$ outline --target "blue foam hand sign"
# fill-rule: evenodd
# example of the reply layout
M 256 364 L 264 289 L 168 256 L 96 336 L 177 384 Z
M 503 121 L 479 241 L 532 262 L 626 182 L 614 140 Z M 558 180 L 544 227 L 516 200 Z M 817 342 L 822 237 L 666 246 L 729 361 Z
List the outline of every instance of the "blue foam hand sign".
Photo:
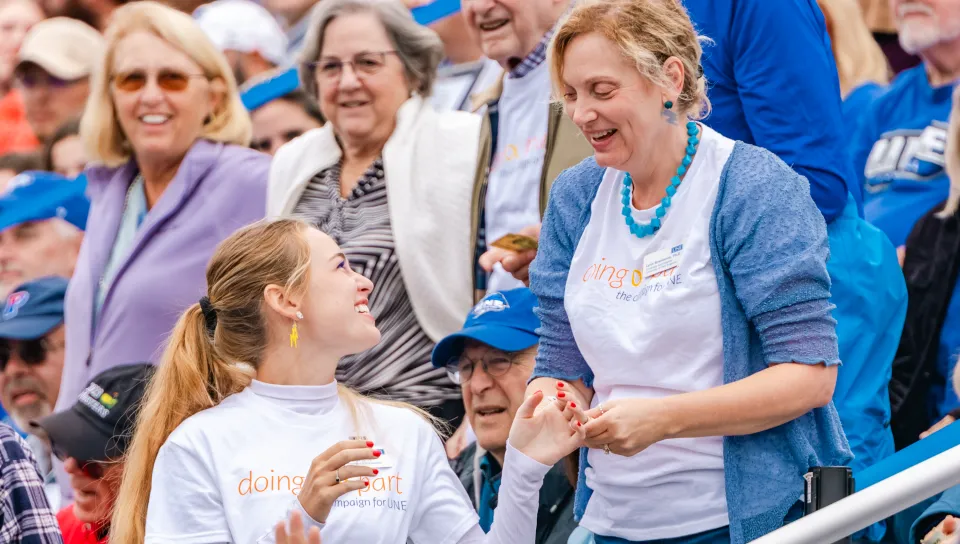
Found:
M 428 25 L 438 20 L 451 15 L 460 11 L 460 0 L 436 0 L 429 4 L 415 8 L 411 10 L 415 20 L 422 25 Z

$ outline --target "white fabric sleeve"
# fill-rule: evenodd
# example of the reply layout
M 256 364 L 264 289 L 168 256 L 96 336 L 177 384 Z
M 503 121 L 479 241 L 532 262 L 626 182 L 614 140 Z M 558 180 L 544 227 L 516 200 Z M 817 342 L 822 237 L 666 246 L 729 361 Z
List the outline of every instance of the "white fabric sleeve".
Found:
M 294 511 L 299 512 L 304 525 L 305 533 L 305 538 L 312 527 L 316 527 L 322 531 L 325 524 L 314 520 L 306 511 L 303 507 L 298 498 L 294 498 L 289 505 L 283 519 L 288 531 L 290 531 L 290 527 L 289 522 L 290 516 Z M 276 522 L 274 526 L 270 527 L 265 534 L 258 538 L 256 544 L 275 544 L 276 540 L 275 529 Z
M 147 511 L 145 544 L 206 544 L 233 541 L 216 481 L 200 454 L 182 445 L 168 441 L 159 449 L 152 473 L 152 484 Z
M 409 537 L 415 544 L 456 544 L 471 527 L 478 525 L 479 517 L 470 500 L 462 484 L 450 465 L 440 438 L 432 428 L 425 424 L 418 422 L 419 442 L 425 449 L 418 467 L 419 474 L 423 475 L 423 484 L 411 504 L 417 505 L 410 527 Z
M 479 525 L 475 525 L 456 544 L 534 544 L 536 538 L 537 516 L 539 505 L 539 491 L 544 478 L 552 467 L 537 462 L 511 446 L 508 441 L 497 505 L 490 533 L 484 534 Z

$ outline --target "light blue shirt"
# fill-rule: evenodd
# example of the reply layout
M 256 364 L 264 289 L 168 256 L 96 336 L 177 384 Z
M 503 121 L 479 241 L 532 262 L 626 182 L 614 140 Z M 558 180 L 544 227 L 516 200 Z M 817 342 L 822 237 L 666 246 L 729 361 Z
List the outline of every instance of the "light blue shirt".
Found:
M 132 247 L 137 233 L 148 212 L 144 186 L 144 179 L 141 175 L 137 175 L 129 188 L 125 206 L 116 238 L 108 261 L 99 285 L 95 301 L 94 318 L 95 323 L 104 303 L 108 287 L 116 276 L 120 265 L 125 259 Z

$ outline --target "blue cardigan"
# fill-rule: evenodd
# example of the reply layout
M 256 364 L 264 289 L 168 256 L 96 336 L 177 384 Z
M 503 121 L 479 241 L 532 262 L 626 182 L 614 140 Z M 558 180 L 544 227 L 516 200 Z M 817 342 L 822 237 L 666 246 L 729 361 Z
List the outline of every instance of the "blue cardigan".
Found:
M 711 223 L 711 255 L 718 281 L 723 331 L 724 383 L 734 382 L 765 369 L 772 362 L 839 365 L 835 320 L 831 317 L 830 282 L 826 266 L 828 250 L 826 225 L 811 196 L 808 182 L 770 152 L 738 141 L 723 171 Z M 781 527 L 789 510 L 802 498 L 804 474 L 813 466 L 846 465 L 852 457 L 833 403 L 778 427 L 752 435 L 724 437 L 724 464 L 731 539 L 734 544 L 750 541 Z M 534 377 L 547 377 L 572 381 L 580 379 L 592 387 L 593 373 L 576 345 L 564 306 L 565 287 L 571 259 L 590 218 L 591 205 L 605 172 L 591 157 L 561 174 L 554 183 L 542 227 L 537 259 L 531 265 L 530 286 L 539 299 L 540 341 Z M 576 511 L 578 519 L 583 515 L 591 490 L 584 485 L 585 453 L 582 449 Z

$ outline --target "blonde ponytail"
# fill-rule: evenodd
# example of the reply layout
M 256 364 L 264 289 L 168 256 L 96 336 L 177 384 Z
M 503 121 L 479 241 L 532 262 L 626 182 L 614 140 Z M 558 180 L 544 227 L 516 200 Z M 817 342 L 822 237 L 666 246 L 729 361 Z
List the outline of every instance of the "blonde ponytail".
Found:
M 156 374 L 147 390 L 137 421 L 135 433 L 126 457 L 123 476 L 111 524 L 109 541 L 120 543 L 143 543 L 145 536 L 146 516 L 154 464 L 160 448 L 170 435 L 184 420 L 205 409 L 216 405 L 229 395 L 241 391 L 252 379 L 241 367 L 228 364 L 217 356 L 207 332 L 204 318 L 199 305 L 194 303 L 180 318 L 173 331 Z

